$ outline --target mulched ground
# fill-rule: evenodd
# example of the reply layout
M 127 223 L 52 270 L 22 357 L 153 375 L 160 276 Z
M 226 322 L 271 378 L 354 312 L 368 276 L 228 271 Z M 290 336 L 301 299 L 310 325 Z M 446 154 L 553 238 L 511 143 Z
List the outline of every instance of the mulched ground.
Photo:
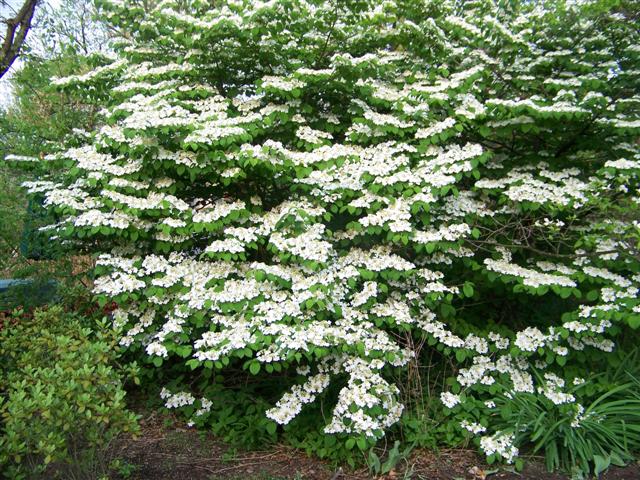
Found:
M 327 463 L 286 446 L 277 446 L 265 451 L 255 451 L 249 452 L 233 449 L 211 435 L 199 433 L 186 427 L 179 420 L 153 413 L 141 421 L 142 433 L 138 439 L 130 439 L 116 447 L 116 455 L 135 467 L 133 473 L 126 478 L 133 480 L 338 480 L 365 480 L 375 478 L 365 469 L 355 471 L 336 469 Z M 399 464 L 396 470 L 383 477 L 376 477 L 383 480 L 568 480 L 567 475 L 549 474 L 537 460 L 529 461 L 523 472 L 518 472 L 487 467 L 474 450 L 454 449 L 436 452 L 420 450 L 414 451 L 411 457 Z M 613 468 L 599 478 L 603 480 L 640 480 L 640 466 L 636 464 L 623 468 Z

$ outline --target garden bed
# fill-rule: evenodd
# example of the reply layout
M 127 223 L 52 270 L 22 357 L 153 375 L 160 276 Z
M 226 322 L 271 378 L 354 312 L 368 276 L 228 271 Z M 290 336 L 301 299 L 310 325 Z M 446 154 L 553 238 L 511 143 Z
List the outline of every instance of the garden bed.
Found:
M 173 417 L 148 412 L 141 420 L 141 435 L 137 439 L 125 441 L 116 447 L 118 456 L 131 467 L 130 480 L 212 480 L 216 479 L 243 480 L 360 480 L 379 478 L 391 480 L 407 478 L 422 480 L 568 480 L 569 476 L 556 473 L 548 473 L 535 458 L 528 461 L 523 472 L 518 472 L 487 466 L 475 451 L 463 449 L 447 449 L 436 452 L 421 449 L 414 451 L 407 461 L 401 462 L 397 469 L 384 476 L 374 477 L 366 469 L 352 470 L 336 468 L 318 459 L 309 457 L 300 451 L 281 445 L 258 451 L 246 451 L 233 448 L 209 434 L 199 433 Z M 640 479 L 640 465 L 634 464 L 623 468 L 611 468 L 599 478 L 603 480 L 625 480 Z M 413 471 L 412 475 L 404 477 L 406 471 Z

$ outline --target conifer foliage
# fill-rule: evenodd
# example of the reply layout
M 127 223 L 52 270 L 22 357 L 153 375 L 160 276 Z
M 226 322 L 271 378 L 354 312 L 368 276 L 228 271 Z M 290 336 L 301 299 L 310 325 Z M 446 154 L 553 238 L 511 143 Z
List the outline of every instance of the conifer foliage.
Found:
M 77 144 L 46 156 L 56 177 L 28 184 L 61 218 L 50 230 L 55 238 L 97 254 L 96 294 L 119 305 L 114 322 L 123 331 L 121 345 L 144 352 L 159 368 L 182 361 L 188 371 L 242 367 L 260 378 L 296 372 L 300 380 L 264 413 L 278 424 L 287 424 L 332 386 L 337 392 L 324 432 L 380 439 L 404 411 L 391 373 L 420 358 L 410 339 L 426 339 L 425 347 L 450 357 L 458 370 L 440 399 L 488 455 L 510 461 L 519 453 L 513 432 L 492 428 L 496 400 L 531 393 L 550 400 L 580 424 L 584 411 L 572 393 L 589 369 L 588 362 L 613 352 L 618 334 L 640 326 L 639 181 L 640 53 L 636 6 L 610 6 L 611 2 L 370 0 L 318 1 L 295 0 L 190 2 L 163 1 L 150 11 L 133 1 L 106 1 L 101 5 L 108 20 L 130 35 L 116 46 L 117 59 L 84 75 L 55 79 L 56 86 L 104 101 L 104 124 Z M 211 400 L 186 385 L 161 392 L 168 407 L 187 409 L 195 423 L 205 424 Z

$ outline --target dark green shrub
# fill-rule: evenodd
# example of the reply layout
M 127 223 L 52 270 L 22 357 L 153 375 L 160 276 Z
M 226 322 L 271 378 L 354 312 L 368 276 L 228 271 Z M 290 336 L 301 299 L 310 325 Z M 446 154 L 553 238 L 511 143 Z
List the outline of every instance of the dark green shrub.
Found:
M 77 318 L 56 307 L 36 312 L 33 318 L 23 316 L 0 331 L 0 364 L 4 365 L 0 377 L 0 468 L 6 478 L 37 478 L 40 474 L 55 472 L 66 478 L 98 478 L 109 470 L 109 460 L 106 449 L 119 434 L 137 432 L 136 416 L 126 409 L 121 375 L 112 365 L 118 356 L 113 337 L 107 330 L 94 333 Z
M 57 284 L 54 279 L 40 278 L 31 279 L 11 280 L 7 281 L 9 288 L 5 289 L 0 288 L 0 310 L 9 311 L 19 306 L 28 309 L 39 307 L 48 304 L 53 303 L 59 300 L 59 295 L 57 291 Z

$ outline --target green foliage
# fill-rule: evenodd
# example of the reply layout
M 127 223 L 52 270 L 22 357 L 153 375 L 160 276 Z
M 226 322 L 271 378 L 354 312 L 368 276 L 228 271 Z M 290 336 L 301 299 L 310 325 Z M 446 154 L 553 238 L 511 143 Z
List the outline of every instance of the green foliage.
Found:
M 106 46 L 104 25 L 94 22 L 91 17 L 95 12 L 90 0 L 64 0 L 54 9 L 43 3 L 37 10 L 37 21 L 30 33 L 28 47 L 22 52 L 20 68 L 15 70 L 9 80 L 11 91 L 10 102 L 0 110 L 0 271 L 0 278 L 40 278 L 43 282 L 53 278 L 69 277 L 70 267 L 68 262 L 60 261 L 68 249 L 51 242 L 38 230 L 41 226 L 57 221 L 57 217 L 42 207 L 42 197 L 34 198 L 28 202 L 20 186 L 22 182 L 38 178 L 46 167 L 44 157 L 61 141 L 74 142 L 85 131 L 96 127 L 98 105 L 91 102 L 87 96 L 77 96 L 51 88 L 51 77 L 80 73 L 104 63 L 104 57 L 96 52 Z M 20 171 L 2 161 L 9 154 L 32 157 L 38 160 L 23 165 Z M 33 267 L 29 259 L 57 259 L 55 268 Z
M 13 92 L 12 101 L 0 115 L 0 214 L 4 221 L 0 223 L 0 269 L 6 268 L 10 260 L 13 268 L 25 267 L 24 258 L 51 258 L 60 256 L 62 248 L 45 240 L 37 228 L 56 221 L 57 217 L 42 207 L 42 197 L 33 198 L 28 202 L 19 186 L 24 181 L 38 178 L 46 168 L 44 158 L 57 142 L 65 140 L 71 142 L 85 129 L 91 129 L 95 124 L 97 106 L 67 93 L 62 93 L 51 88 L 50 78 L 55 75 L 66 75 L 79 72 L 96 65 L 102 60 L 100 56 L 86 57 L 71 51 L 66 51 L 52 58 L 45 58 L 33 55 L 25 57 L 22 68 L 12 76 L 11 81 Z M 23 164 L 20 171 L 13 165 L 8 165 L 3 160 L 9 153 L 32 157 L 38 160 Z M 19 245 L 22 257 L 17 251 Z
M 19 187 L 19 182 L 21 177 L 3 166 L 0 161 L 0 220 L 0 262 L 0 272 L 7 270 L 14 264 L 16 255 L 19 255 L 19 245 L 21 238 L 22 228 L 26 213 L 25 207 L 27 202 L 24 193 Z
M 458 424 L 458 419 L 449 417 L 444 413 L 441 407 L 428 410 L 412 409 L 406 412 L 401 419 L 400 424 L 400 437 L 403 441 L 403 445 L 410 445 L 416 447 L 431 449 L 435 449 L 441 446 L 445 446 L 452 447 L 464 445 L 465 441 L 465 437 L 460 431 Z
M 251 449 L 259 448 L 275 443 L 277 437 L 274 423 L 264 417 L 264 409 L 268 406 L 266 402 L 255 399 L 243 392 L 232 392 L 221 388 L 218 394 L 211 394 L 214 404 L 206 424 L 209 430 L 230 444 Z
M 638 6 L 630 2 L 375 1 L 317 2 L 278 0 L 271 2 L 164 2 L 150 9 L 136 1 L 100 1 L 111 26 L 128 32 L 115 60 L 95 59 L 95 70 L 53 80 L 62 97 L 105 106 L 97 129 L 59 141 L 45 158 L 51 173 L 29 190 L 44 197 L 57 221 L 50 231 L 60 243 L 99 255 L 94 288 L 100 303 L 117 302 L 114 319 L 130 352 L 159 373 L 153 378 L 167 407 L 179 409 L 196 425 L 250 446 L 274 441 L 279 432 L 292 443 L 322 457 L 356 464 L 401 417 L 401 437 L 418 445 L 475 441 L 492 461 L 511 461 L 539 435 L 557 435 L 548 445 L 551 467 L 605 463 L 628 458 L 574 441 L 566 457 L 552 454 L 573 434 L 563 423 L 572 411 L 578 438 L 590 427 L 580 408 L 607 408 L 624 422 L 635 418 L 603 397 L 607 380 L 592 379 L 574 396 L 573 381 L 591 370 L 602 371 L 621 337 L 639 327 L 640 218 L 637 207 L 640 176 L 638 84 Z M 507 398 L 527 402 L 523 431 Z M 411 400 L 424 392 L 441 402 L 445 410 Z M 404 379 L 424 379 L 424 387 L 405 388 Z M 608 428 L 617 433 L 620 425 L 610 416 Z M 496 415 L 494 400 L 502 402 L 503 416 Z
M 0 311 L 10 311 L 17 307 L 21 307 L 27 310 L 31 310 L 36 307 L 55 302 L 58 298 L 57 286 L 54 281 L 41 278 L 36 278 L 35 280 L 19 281 L 5 291 L 0 292 Z
M 105 455 L 107 447 L 118 435 L 135 433 L 138 429 L 135 415 L 126 409 L 121 374 L 112 366 L 117 359 L 116 346 L 112 333 L 99 326 L 95 335 L 79 318 L 63 313 L 59 307 L 39 311 L 31 318 L 18 312 L 0 331 L 0 363 L 4 366 L 0 373 L 0 466 L 6 478 L 35 478 L 47 471 L 60 471 L 65 478 L 97 478 L 108 470 L 109 464 Z
M 83 71 L 99 63 L 101 57 L 83 57 L 71 51 L 50 59 L 33 56 L 26 58 L 23 67 L 13 75 L 11 82 L 13 89 L 13 101 L 0 116 L 0 159 L 9 154 L 29 155 L 39 157 L 49 152 L 55 143 L 71 135 L 74 129 L 91 129 L 95 124 L 97 106 L 93 106 L 84 99 L 52 89 L 50 78 L 56 75 L 67 75 Z
M 288 443 L 304 451 L 309 455 L 313 455 L 329 461 L 334 465 L 341 464 L 346 464 L 353 468 L 362 465 L 366 463 L 366 451 L 371 447 L 371 443 L 363 439 L 358 441 L 352 437 L 327 435 L 313 426 L 317 421 L 306 422 L 306 425 L 296 420 L 296 426 L 287 430 L 284 437 Z
M 640 384 L 635 378 L 627 383 L 616 386 L 596 397 L 586 401 L 577 410 L 576 405 L 556 405 L 544 397 L 523 393 L 495 402 L 503 431 L 515 433 L 517 445 L 530 446 L 532 454 L 543 454 L 548 471 L 560 469 L 580 475 L 599 474 L 611 465 L 622 465 L 633 460 L 634 454 L 640 451 Z M 576 386 L 573 390 L 578 395 L 583 386 Z
M 408 447 L 401 451 L 400 448 L 400 441 L 395 441 L 393 447 L 388 451 L 386 459 L 381 459 L 374 449 L 369 450 L 367 461 L 370 473 L 375 476 L 385 475 L 395 469 L 401 461 L 407 459 L 411 451 L 411 447 Z M 410 478 L 410 475 L 405 474 L 405 478 Z

